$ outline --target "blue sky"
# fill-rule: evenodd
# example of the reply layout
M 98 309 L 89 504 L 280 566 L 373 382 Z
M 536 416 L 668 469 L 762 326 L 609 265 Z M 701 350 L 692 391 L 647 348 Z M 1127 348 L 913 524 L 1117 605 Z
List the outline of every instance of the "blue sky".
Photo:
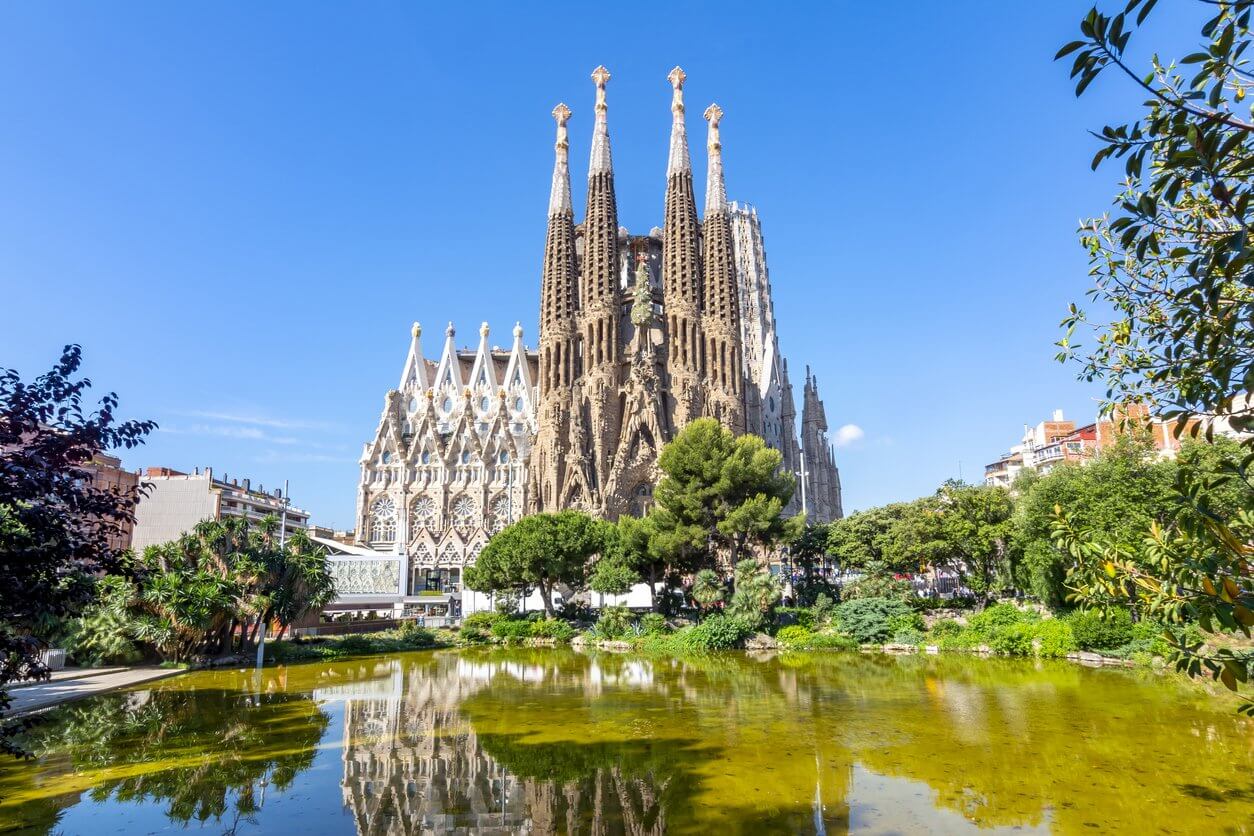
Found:
M 686 69 L 690 135 L 704 137 L 700 110 L 719 102 L 729 197 L 760 207 L 782 339 L 798 388 L 806 362 L 818 375 L 832 431 L 854 424 L 863 436 L 837 449 L 848 510 L 923 495 L 960 471 L 969 480 L 1054 407 L 1091 421 L 1100 392 L 1051 359 L 1065 305 L 1087 289 L 1086 260 L 1073 235 L 1078 219 L 1107 209 L 1119 170 L 1088 171 L 1095 143 L 1086 130 L 1136 114 L 1136 91 L 1112 75 L 1079 101 L 1053 52 L 1074 35 L 1086 3 L 1047 3 L 635 4 L 608 17 L 585 4 L 531 4 L 297 3 L 7 3 L 0 7 L 0 289 L 0 364 L 32 376 L 51 364 L 67 341 L 84 345 L 87 371 L 101 391 L 118 391 L 125 416 L 155 418 L 162 426 L 126 465 L 206 466 L 273 487 L 290 478 L 294 500 L 324 525 L 351 526 L 361 445 L 374 431 L 386 389 L 396 385 L 414 319 L 425 324 L 424 349 L 436 355 L 448 320 L 468 345 L 485 319 L 502 345 L 517 319 L 534 345 L 556 101 L 570 105 L 574 199 L 581 208 L 592 120 L 592 68 L 610 68 L 609 113 L 621 222 L 637 233 L 661 224 L 672 65 Z M 1148 48 L 1160 34 L 1195 30 L 1192 6 L 1166 3 L 1138 43 Z M 694 142 L 698 194 L 703 194 L 704 149 Z

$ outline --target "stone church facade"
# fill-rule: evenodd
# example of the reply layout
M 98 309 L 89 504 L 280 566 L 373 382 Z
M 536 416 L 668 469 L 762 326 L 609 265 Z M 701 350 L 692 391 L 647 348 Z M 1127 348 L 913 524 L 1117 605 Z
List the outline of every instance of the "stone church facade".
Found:
M 460 588 L 461 570 L 475 558 L 492 533 L 525 513 L 579 508 L 611 518 L 645 512 L 651 504 L 660 448 L 691 420 L 708 415 L 736 431 L 758 434 L 783 454 L 784 466 L 806 482 L 789 508 L 822 523 L 841 516 L 840 484 L 817 382 L 807 369 L 798 437 L 796 408 L 787 362 L 780 352 L 761 224 L 755 209 L 726 200 L 718 105 L 707 107 L 707 181 L 703 213 L 699 218 L 686 130 L 682 69 L 671 71 L 672 115 L 663 226 L 636 236 L 618 225 L 606 95 L 610 74 L 601 66 L 592 74 L 597 94 L 584 221 L 576 225 L 570 187 L 568 122 L 572 112 L 563 104 L 553 110 L 558 129 L 541 281 L 538 350 L 524 347 L 521 326 L 514 326 L 512 348 L 489 347 L 489 326 L 483 323 L 477 350 L 457 349 L 451 323 L 438 362 L 423 357 L 416 323 L 398 388 L 388 392 L 374 439 L 363 447 L 357 509 L 358 553 L 334 556 L 342 603 L 370 599 L 452 616 L 487 604 Z

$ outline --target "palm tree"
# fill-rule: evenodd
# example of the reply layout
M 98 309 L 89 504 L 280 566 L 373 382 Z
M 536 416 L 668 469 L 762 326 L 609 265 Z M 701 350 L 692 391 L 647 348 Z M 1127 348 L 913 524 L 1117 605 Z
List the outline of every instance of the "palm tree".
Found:
M 703 569 L 696 573 L 691 590 L 691 594 L 699 609 L 702 614 L 724 600 L 725 588 L 720 578 L 713 570 Z

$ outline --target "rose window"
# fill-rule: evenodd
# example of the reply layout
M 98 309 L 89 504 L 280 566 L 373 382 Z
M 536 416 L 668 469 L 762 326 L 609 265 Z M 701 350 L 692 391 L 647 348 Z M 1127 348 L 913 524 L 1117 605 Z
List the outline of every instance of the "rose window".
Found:
M 414 500 L 411 506 L 411 517 L 416 528 L 430 528 L 434 522 L 436 507 L 434 499 L 427 496 L 423 496 Z
M 395 502 L 389 497 L 385 496 L 379 498 L 372 504 L 370 514 L 371 518 L 370 529 L 372 541 L 383 542 L 394 541 L 396 537 L 397 522 Z

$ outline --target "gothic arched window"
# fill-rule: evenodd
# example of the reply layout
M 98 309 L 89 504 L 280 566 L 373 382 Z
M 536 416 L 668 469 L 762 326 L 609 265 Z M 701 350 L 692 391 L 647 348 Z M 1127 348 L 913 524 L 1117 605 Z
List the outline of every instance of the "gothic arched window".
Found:
M 370 539 L 375 542 L 390 542 L 396 539 L 397 524 L 396 507 L 394 502 L 390 497 L 384 496 L 377 499 L 371 506 Z

